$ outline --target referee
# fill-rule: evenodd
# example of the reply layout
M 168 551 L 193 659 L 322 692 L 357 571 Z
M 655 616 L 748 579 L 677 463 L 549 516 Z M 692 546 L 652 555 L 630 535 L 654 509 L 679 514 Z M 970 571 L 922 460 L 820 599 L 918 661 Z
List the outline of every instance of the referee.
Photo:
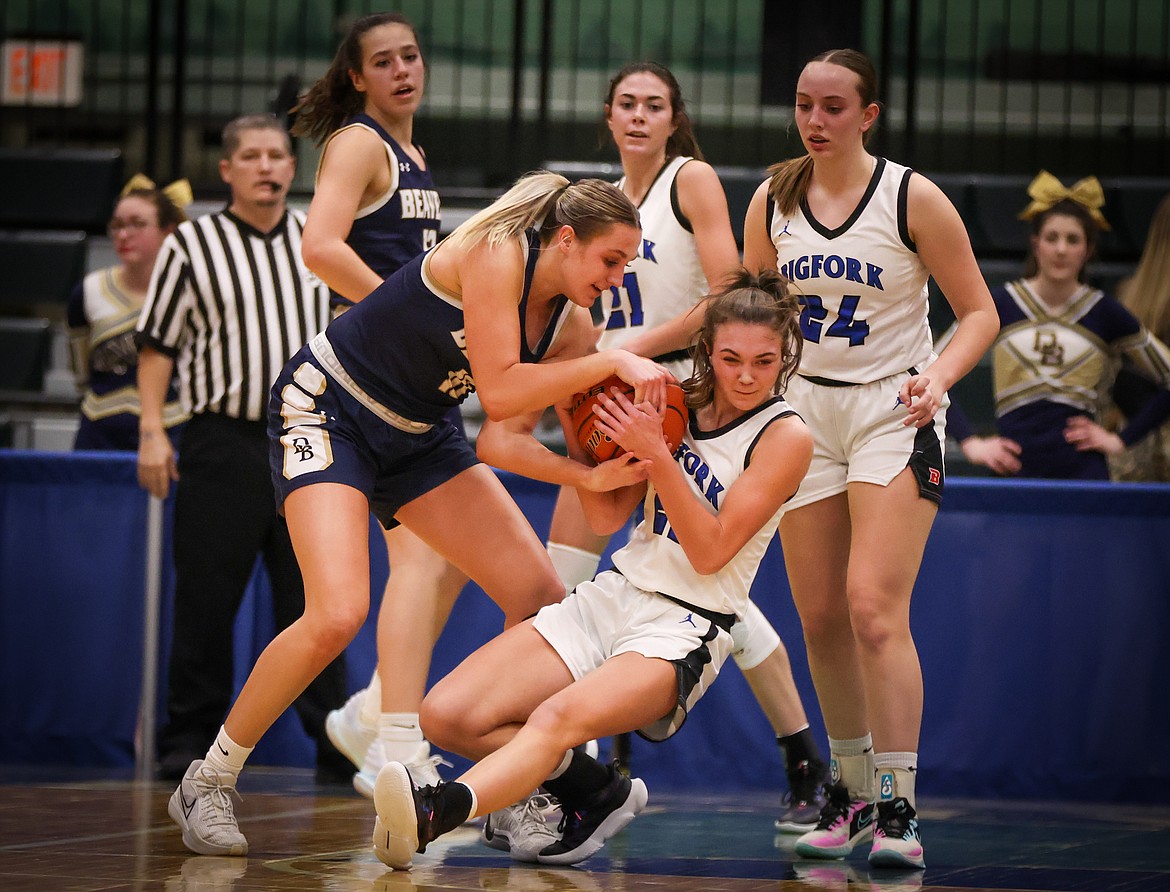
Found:
M 302 212 L 287 210 L 286 196 L 296 170 L 289 136 L 273 116 L 255 115 L 234 119 L 224 128 L 220 173 L 232 196 L 225 210 L 183 223 L 163 242 L 137 329 L 141 410 L 138 478 L 141 486 L 160 499 L 167 496 L 172 480 L 177 480 L 173 536 L 176 579 L 166 721 L 159 738 L 159 773 L 166 779 L 180 779 L 192 760 L 203 758 L 207 740 L 215 738 L 233 696 L 233 624 L 258 554 L 263 557 L 270 578 L 276 627 L 281 631 L 304 613 L 303 583 L 284 519 L 277 515 L 270 476 L 266 428 L 269 390 L 289 357 L 327 325 L 329 290 L 304 267 L 301 257 Z M 349 780 L 348 764 L 323 734 L 325 714 L 345 701 L 346 683 L 343 657 L 337 658 L 294 704 L 307 733 L 317 742 L 318 780 Z M 182 435 L 178 459 L 164 428 L 162 411 L 169 382 L 176 371 L 183 408 L 192 416 Z

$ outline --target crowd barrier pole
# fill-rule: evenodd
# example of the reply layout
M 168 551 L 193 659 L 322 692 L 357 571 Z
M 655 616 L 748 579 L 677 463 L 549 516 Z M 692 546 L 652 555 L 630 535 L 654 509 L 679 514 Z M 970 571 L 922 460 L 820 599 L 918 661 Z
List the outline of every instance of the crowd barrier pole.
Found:
M 144 622 L 142 679 L 138 720 L 138 745 L 136 749 L 136 779 L 144 781 L 151 780 L 155 745 L 156 710 L 158 679 L 158 662 L 160 627 L 161 575 L 163 532 L 163 500 L 151 495 L 149 499 L 146 529 Z

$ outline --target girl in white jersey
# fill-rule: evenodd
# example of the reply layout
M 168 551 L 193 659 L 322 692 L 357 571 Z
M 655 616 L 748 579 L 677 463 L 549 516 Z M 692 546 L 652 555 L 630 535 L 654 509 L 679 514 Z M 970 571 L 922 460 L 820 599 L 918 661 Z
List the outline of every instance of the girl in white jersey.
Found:
M 916 817 L 914 784 L 923 697 L 921 671 L 909 624 L 910 597 L 943 485 L 942 447 L 947 389 L 974 366 L 996 336 L 996 314 L 960 217 L 942 191 L 924 177 L 866 152 L 865 141 L 878 116 L 874 67 L 860 51 L 836 50 L 819 55 L 802 70 L 796 90 L 796 121 L 807 155 L 774 166 L 752 199 L 745 221 L 745 264 L 751 269 L 780 269 L 801 293 L 804 353 L 788 397 L 814 433 L 815 449 L 810 470 L 779 526 L 787 571 L 804 630 L 810 666 L 829 736 L 833 779 L 818 827 L 800 838 L 795 851 L 805 857 L 842 858 L 872 833 L 871 864 L 911 868 L 925 865 Z M 932 274 L 959 319 L 956 335 L 939 357 L 932 356 L 925 284 Z
M 676 79 L 670 70 L 653 61 L 627 63 L 611 80 L 604 107 L 606 125 L 621 157 L 623 175 L 617 184 L 638 208 L 644 234 L 638 256 L 629 266 L 621 284 L 598 299 L 605 318 L 598 348 L 623 348 L 659 360 L 681 381 L 691 375 L 691 360 L 687 348 L 702 315 L 696 314 L 689 330 L 678 325 L 708 292 L 718 287 L 740 263 L 723 187 L 714 169 L 703 158 Z M 782 832 L 801 833 L 815 827 L 823 800 L 821 789 L 827 770 L 808 723 L 784 644 L 764 614 L 749 600 L 741 620 L 733 626 L 734 657 L 774 730 L 784 758 L 789 790 L 775 827 Z M 574 488 L 566 485 L 559 493 L 550 528 L 548 551 L 568 591 L 594 577 L 609 538 L 590 531 Z M 491 449 L 490 464 L 505 460 L 498 449 Z M 481 456 L 492 445 L 481 441 Z
M 644 468 L 647 481 L 607 492 L 578 490 L 590 522 L 599 533 L 615 532 L 644 498 L 645 516 L 609 571 L 480 648 L 431 690 L 422 706 L 423 729 L 440 746 L 478 761 L 456 782 L 419 789 L 404 766 L 390 762 L 378 776 L 375 801 L 391 866 L 408 867 L 413 853 L 473 815 L 500 809 L 540 784 L 562 801 L 562 837 L 532 855 L 540 863 L 569 864 L 587 858 L 645 807 L 646 786 L 572 748 L 590 739 L 636 729 L 650 740 L 665 740 L 679 728 L 732 649 L 729 627 L 746 606 L 748 591 L 786 501 L 798 487 L 812 452 L 811 436 L 780 396 L 800 354 L 795 301 L 774 272 L 752 277 L 745 272 L 709 304 L 695 356 L 696 375 L 685 384 L 693 417 L 681 446 L 672 454 L 662 440 L 661 420 L 653 408 L 618 396 L 601 398 L 600 425 L 627 453 L 608 463 Z M 526 452 L 525 471 L 536 461 L 547 467 L 584 459 L 562 410 L 572 458 L 551 455 L 537 444 Z

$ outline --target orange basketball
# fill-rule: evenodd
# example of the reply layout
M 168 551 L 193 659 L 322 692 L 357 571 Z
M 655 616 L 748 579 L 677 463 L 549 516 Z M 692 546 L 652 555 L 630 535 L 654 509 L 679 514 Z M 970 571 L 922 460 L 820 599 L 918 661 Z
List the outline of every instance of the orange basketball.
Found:
M 616 389 L 632 399 L 634 388 L 616 376 L 612 376 L 583 392 L 575 395 L 572 405 L 571 416 L 578 443 L 593 460 L 600 463 L 622 454 L 624 450 L 596 427 L 596 417 L 592 410 L 602 392 L 612 396 L 612 389 Z M 664 439 L 673 453 L 681 442 L 686 431 L 689 415 L 681 385 L 671 381 L 667 388 L 667 404 L 663 422 Z

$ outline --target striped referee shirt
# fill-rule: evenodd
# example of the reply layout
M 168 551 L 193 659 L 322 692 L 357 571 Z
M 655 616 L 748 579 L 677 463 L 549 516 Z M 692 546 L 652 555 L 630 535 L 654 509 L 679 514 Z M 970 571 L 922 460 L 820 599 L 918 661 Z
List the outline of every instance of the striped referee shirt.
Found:
M 304 266 L 301 257 L 301 236 L 306 215 L 298 210 L 288 211 L 273 230 L 264 234 L 226 210 L 183 223 L 165 239 L 155 264 L 147 297 L 137 327 L 136 343 L 151 347 L 175 359 L 181 403 L 189 413 L 213 412 L 234 418 L 258 421 L 266 418 L 269 390 L 290 357 L 329 323 L 329 289 Z

